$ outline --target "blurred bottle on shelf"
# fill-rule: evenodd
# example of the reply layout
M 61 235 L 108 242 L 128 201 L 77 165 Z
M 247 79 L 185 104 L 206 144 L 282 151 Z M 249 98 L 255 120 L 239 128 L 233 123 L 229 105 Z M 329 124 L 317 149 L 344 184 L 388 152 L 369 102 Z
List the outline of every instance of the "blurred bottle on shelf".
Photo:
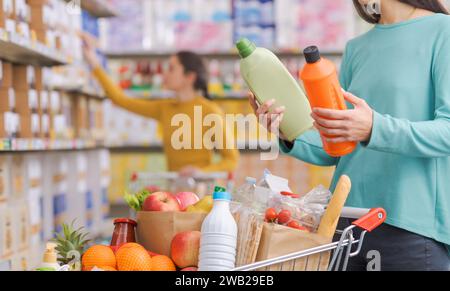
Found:
M 219 61 L 214 59 L 209 64 L 209 71 L 210 77 L 208 87 L 209 94 L 212 96 L 223 97 L 224 95 L 224 88 L 223 84 L 221 80 L 221 73 L 220 69 L 221 69 L 220 63 Z

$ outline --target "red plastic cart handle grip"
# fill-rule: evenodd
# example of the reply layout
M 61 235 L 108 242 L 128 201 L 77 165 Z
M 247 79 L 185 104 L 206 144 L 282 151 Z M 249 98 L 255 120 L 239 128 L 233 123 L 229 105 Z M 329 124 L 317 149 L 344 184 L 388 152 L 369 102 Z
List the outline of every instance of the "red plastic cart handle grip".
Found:
M 369 232 L 373 231 L 376 228 L 385 222 L 387 216 L 386 211 L 382 208 L 375 208 L 370 210 L 367 214 L 352 223 L 354 225 Z

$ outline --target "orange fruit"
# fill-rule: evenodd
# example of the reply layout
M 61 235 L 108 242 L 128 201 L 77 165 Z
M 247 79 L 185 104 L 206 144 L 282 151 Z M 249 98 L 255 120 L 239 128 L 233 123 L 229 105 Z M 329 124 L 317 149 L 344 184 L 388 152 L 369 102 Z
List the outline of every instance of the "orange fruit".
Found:
M 176 269 L 175 265 L 172 260 L 168 257 L 163 255 L 159 255 L 152 257 L 152 270 L 155 271 L 176 271 Z
M 137 243 L 127 243 L 122 245 L 116 250 L 124 248 L 140 248 L 144 249 L 145 248 L 141 245 Z
M 100 266 L 107 267 L 116 268 L 116 258 L 113 252 L 109 246 L 98 245 L 94 245 L 87 250 L 82 257 L 82 262 L 83 270 L 90 269 L 96 266 Z
M 117 265 L 119 271 L 152 271 L 152 259 L 146 250 L 141 246 L 137 244 L 133 243 L 129 243 L 124 245 L 117 250 L 116 255 Z
M 96 268 L 101 270 L 104 271 L 116 271 L 118 270 L 109 266 L 95 266 Z M 84 271 L 92 271 L 93 268 L 94 270 L 94 267 L 87 267 L 89 268 L 85 268 Z

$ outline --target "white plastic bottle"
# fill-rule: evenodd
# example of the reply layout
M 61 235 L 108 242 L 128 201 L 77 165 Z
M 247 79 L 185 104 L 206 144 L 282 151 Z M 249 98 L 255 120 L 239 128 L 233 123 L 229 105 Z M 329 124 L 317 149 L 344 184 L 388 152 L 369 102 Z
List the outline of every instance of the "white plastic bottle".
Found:
M 213 195 L 214 203 L 213 209 L 205 219 L 202 225 L 201 232 L 199 263 L 199 271 L 225 271 L 233 269 L 235 265 L 237 238 L 237 225 L 230 211 L 230 207 L 231 195 L 227 192 L 219 192 L 224 190 L 220 188 L 216 188 Z

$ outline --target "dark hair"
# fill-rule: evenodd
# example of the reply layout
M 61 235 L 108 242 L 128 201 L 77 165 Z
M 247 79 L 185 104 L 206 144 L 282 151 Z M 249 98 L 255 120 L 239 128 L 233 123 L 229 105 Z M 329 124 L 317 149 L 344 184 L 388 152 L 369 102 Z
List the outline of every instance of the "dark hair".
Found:
M 175 54 L 184 69 L 185 73 L 196 73 L 196 79 L 194 84 L 194 88 L 201 91 L 204 97 L 211 100 L 208 90 L 208 72 L 204 62 L 202 58 L 198 54 L 188 51 L 181 51 Z
M 440 0 L 398 0 L 398 1 L 409 5 L 414 7 L 430 11 L 436 13 L 449 14 L 448 9 L 444 6 Z M 360 4 L 358 0 L 353 0 L 353 2 L 359 15 L 366 21 L 373 24 L 379 23 L 381 16 L 378 14 L 369 14 L 364 6 Z

